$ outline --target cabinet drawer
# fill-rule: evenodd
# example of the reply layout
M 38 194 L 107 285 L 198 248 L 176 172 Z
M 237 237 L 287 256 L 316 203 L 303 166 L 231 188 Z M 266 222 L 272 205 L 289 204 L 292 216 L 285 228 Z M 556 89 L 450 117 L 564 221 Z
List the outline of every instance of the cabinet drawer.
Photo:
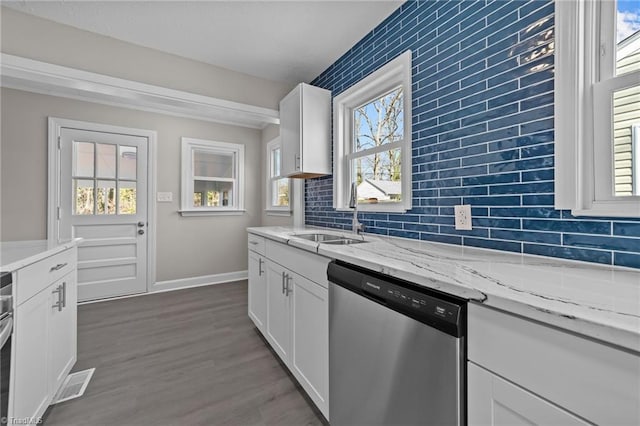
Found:
M 54 282 L 72 271 L 76 268 L 77 253 L 77 249 L 74 247 L 49 257 L 27 266 L 17 271 L 17 278 L 14 292 L 16 299 L 16 306 L 18 306 L 44 289 Z
M 266 240 L 266 257 L 292 271 L 297 273 L 328 289 L 327 272 L 327 267 L 331 259 L 300 249 L 287 246 L 287 245 L 275 242 L 271 240 Z
M 265 238 L 263 237 L 252 234 L 248 234 L 248 246 L 249 250 L 253 251 L 264 256 L 265 252 Z
M 468 356 L 469 360 L 551 402 L 591 422 L 598 424 L 640 424 L 640 379 L 640 355 L 610 346 L 546 325 L 479 305 L 470 303 L 468 311 Z

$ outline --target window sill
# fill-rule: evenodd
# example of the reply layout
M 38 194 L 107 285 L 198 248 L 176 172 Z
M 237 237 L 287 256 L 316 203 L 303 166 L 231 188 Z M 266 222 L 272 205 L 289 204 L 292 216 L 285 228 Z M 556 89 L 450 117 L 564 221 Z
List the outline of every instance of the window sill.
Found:
M 178 212 L 181 216 L 186 217 L 209 216 L 230 216 L 243 215 L 245 212 L 245 210 L 179 210 Z
M 292 212 L 289 210 L 274 210 L 266 209 L 265 211 L 266 215 L 271 216 L 280 216 L 287 217 L 291 216 Z

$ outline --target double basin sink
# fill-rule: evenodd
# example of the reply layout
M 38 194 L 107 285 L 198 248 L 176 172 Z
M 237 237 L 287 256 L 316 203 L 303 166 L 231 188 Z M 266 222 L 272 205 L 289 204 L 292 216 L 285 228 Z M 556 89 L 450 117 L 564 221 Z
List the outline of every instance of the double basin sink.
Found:
M 334 245 L 349 245 L 354 244 L 365 243 L 366 241 L 362 239 L 351 238 L 338 235 L 322 233 L 310 233 L 306 234 L 297 234 L 293 235 L 293 237 L 302 239 L 314 242 L 319 243 Z

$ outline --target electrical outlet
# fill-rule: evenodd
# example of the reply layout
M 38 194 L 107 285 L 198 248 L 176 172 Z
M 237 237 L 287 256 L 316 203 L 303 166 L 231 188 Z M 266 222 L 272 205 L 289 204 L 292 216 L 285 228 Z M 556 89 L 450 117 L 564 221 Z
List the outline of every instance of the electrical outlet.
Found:
M 160 202 L 172 202 L 173 195 L 172 192 L 158 192 L 157 195 L 157 201 Z
M 454 207 L 455 217 L 455 229 L 460 230 L 472 230 L 472 226 L 471 205 L 457 205 Z

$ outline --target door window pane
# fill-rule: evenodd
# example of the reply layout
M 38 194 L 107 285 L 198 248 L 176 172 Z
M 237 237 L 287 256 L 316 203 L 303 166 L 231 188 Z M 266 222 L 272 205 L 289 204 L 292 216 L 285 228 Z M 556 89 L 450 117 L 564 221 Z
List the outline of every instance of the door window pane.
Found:
M 119 181 L 119 204 L 118 210 L 119 214 L 136 214 L 136 203 L 137 199 L 136 186 L 136 182 Z
M 119 178 L 122 179 L 134 180 L 137 179 L 137 148 L 129 146 L 119 146 Z
M 397 88 L 391 92 L 355 109 L 353 113 L 354 133 L 354 139 L 355 143 L 352 152 L 357 152 L 383 145 L 389 143 L 401 141 L 403 137 L 403 95 L 402 88 Z
M 280 148 L 275 148 L 277 149 L 272 150 L 272 165 L 271 176 L 273 177 L 280 176 L 281 166 L 281 152 Z
M 94 181 L 92 180 L 73 179 L 73 188 L 74 204 L 73 215 L 92 215 L 94 212 Z
M 234 159 L 233 154 L 214 153 L 196 150 L 194 153 L 194 167 L 193 174 L 194 176 L 207 177 L 232 178 L 234 173 L 233 169 Z
M 73 160 L 72 158 L 73 176 L 78 177 L 94 177 L 94 144 L 90 142 L 79 142 L 73 141 Z
M 233 205 L 233 182 L 227 181 L 212 181 L 194 180 L 194 202 L 193 207 L 224 207 Z
M 96 187 L 96 214 L 116 214 L 116 196 L 115 198 L 116 186 L 115 181 L 110 181 L 98 180 Z
M 401 167 L 401 149 L 395 149 L 378 153 L 354 159 L 351 164 L 355 180 L 358 185 L 358 202 L 369 203 L 398 202 L 402 200 Z
M 96 177 L 101 178 L 116 178 L 116 146 L 111 144 L 104 144 L 98 143 L 96 146 Z

